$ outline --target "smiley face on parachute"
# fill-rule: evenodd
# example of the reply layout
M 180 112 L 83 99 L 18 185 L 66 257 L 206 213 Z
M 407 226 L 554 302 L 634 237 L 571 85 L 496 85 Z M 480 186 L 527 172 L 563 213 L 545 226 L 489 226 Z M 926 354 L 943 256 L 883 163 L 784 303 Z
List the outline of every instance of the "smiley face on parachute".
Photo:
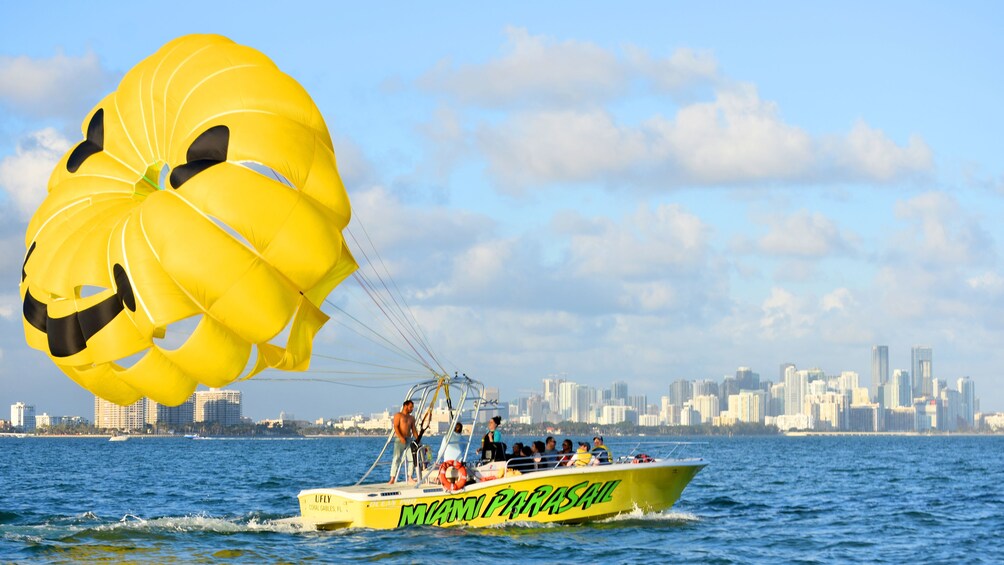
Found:
M 338 174 L 329 133 L 321 114 L 304 89 L 259 52 L 219 36 L 195 35 L 173 40 L 127 73 L 117 88 L 93 109 L 83 122 L 84 139 L 66 154 L 51 174 L 47 196 L 30 221 L 25 238 L 26 252 L 20 287 L 27 343 L 49 355 L 60 369 L 84 388 L 121 405 L 145 396 L 169 406 L 183 403 L 199 383 L 219 387 L 267 368 L 302 370 L 308 365 L 313 337 L 327 318 L 318 308 L 328 293 L 357 267 L 340 234 L 350 219 L 350 204 Z M 161 340 L 172 323 L 196 327 L 182 344 L 169 346 Z

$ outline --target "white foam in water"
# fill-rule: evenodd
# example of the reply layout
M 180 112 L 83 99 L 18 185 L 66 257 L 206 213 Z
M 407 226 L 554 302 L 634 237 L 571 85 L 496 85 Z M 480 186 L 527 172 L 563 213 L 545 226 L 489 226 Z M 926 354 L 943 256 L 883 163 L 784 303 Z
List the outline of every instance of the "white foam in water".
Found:
M 123 516 L 118 523 L 99 525 L 94 529 L 103 530 L 162 530 L 180 532 L 206 532 L 225 533 L 260 532 L 301 533 L 303 529 L 298 520 L 283 519 L 279 520 L 260 520 L 255 517 L 248 519 L 234 519 L 218 518 L 205 515 L 197 515 L 178 517 L 162 517 L 147 520 L 131 514 Z
M 701 519 L 692 513 L 675 511 L 661 512 L 646 512 L 635 506 L 632 511 L 597 521 L 596 523 L 612 523 L 632 521 L 675 522 L 697 522 Z M 517 520 L 488 526 L 488 528 L 494 529 L 517 528 L 538 528 L 567 527 L 563 524 L 522 521 Z
M 611 523 L 623 521 L 636 521 L 640 520 L 645 521 L 672 522 L 696 522 L 701 519 L 692 513 L 674 511 L 660 512 L 645 512 L 636 506 L 631 512 L 624 513 L 602 520 L 603 523 Z

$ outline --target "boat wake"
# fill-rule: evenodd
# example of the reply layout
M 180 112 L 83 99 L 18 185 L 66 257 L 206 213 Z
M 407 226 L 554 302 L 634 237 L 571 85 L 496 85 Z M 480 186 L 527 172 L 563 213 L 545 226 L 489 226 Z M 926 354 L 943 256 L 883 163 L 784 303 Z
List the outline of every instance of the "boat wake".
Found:
M 103 520 L 92 513 L 88 512 L 81 515 L 48 519 L 44 523 L 26 524 L 6 524 L 0 527 L 0 537 L 7 539 L 40 542 L 44 540 L 65 541 L 96 539 L 108 541 L 117 539 L 169 537 L 181 533 L 237 534 L 242 533 L 265 533 L 298 534 L 305 531 L 298 518 L 276 517 L 272 518 L 255 515 L 240 517 L 215 517 L 203 514 L 173 517 L 169 516 L 146 519 L 128 513 L 117 521 Z
M 647 512 L 636 507 L 631 511 L 593 522 L 578 525 L 589 527 L 600 527 L 651 526 L 655 524 L 670 526 L 675 526 L 695 523 L 700 521 L 700 517 L 692 513 L 675 511 L 659 512 Z M 555 523 L 544 523 L 528 521 L 513 521 L 484 527 L 484 530 L 501 530 L 509 532 L 513 530 L 527 530 L 576 527 L 567 524 Z
M 696 515 L 688 512 L 671 511 L 663 512 L 646 512 L 635 506 L 635 509 L 630 512 L 623 513 L 598 522 L 608 524 L 612 523 L 635 522 L 655 522 L 677 524 L 682 524 L 699 522 L 700 518 Z
M 255 515 L 238 518 L 222 518 L 199 514 L 179 517 L 162 517 L 145 519 L 132 515 L 125 515 L 119 522 L 92 527 L 93 530 L 120 531 L 176 532 L 233 533 L 249 533 L 269 532 L 294 534 L 303 531 L 298 521 L 292 521 L 281 518 L 270 519 Z

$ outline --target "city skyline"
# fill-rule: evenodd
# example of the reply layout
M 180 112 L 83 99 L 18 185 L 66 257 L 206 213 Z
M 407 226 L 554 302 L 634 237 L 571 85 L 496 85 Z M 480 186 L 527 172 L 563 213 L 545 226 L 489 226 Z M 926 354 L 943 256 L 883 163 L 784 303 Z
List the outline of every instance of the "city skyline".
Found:
M 371 241 L 446 373 L 464 372 L 489 384 L 528 390 L 543 375 L 562 371 L 587 384 L 621 379 L 654 394 L 676 378 L 717 378 L 743 365 L 762 372 L 786 362 L 870 376 L 871 346 L 888 345 L 889 380 L 897 369 L 925 387 L 923 354 L 914 369 L 913 346 L 934 348 L 934 377 L 970 376 L 978 384 L 985 409 L 1004 409 L 1004 224 L 1004 163 L 996 137 L 1004 126 L 1004 78 L 993 72 L 1004 43 L 998 27 L 1004 7 L 995 3 L 931 4 L 729 5 L 726 18 L 719 6 L 642 2 L 625 6 L 515 3 L 500 11 L 400 5 L 391 21 L 380 6 L 313 4 L 310 18 L 263 3 L 199 5 L 200 18 L 164 4 L 156 26 L 136 26 L 134 6 L 114 0 L 100 10 L 70 3 L 51 13 L 29 3 L 7 5 L 0 49 L 0 277 L 9 284 L 0 295 L 0 402 L 46 397 L 50 413 L 77 413 L 91 398 L 24 341 L 22 298 L 16 290 L 27 249 L 25 231 L 56 163 L 83 139 L 83 119 L 129 70 L 168 41 L 187 33 L 218 33 L 260 51 L 305 88 L 323 115 L 353 208 L 353 234 Z M 252 415 L 340 413 L 363 401 L 393 405 L 403 378 L 415 370 L 360 347 L 336 317 L 317 333 L 312 371 L 301 375 L 266 373 L 233 387 L 248 394 L 247 411 Z M 352 280 L 334 289 L 326 313 L 373 310 L 364 290 Z M 369 364 L 335 367 L 333 357 Z
M 733 375 L 726 374 L 721 377 L 722 390 L 716 377 L 674 379 L 661 391 L 642 390 L 642 395 L 628 395 L 627 390 L 634 390 L 628 380 L 614 378 L 608 390 L 599 389 L 592 383 L 580 383 L 566 373 L 552 374 L 543 378 L 542 401 L 554 403 L 559 396 L 567 398 L 558 412 L 552 412 L 572 421 L 591 421 L 597 417 L 596 409 L 602 411 L 609 406 L 606 398 L 598 395 L 599 391 L 623 402 L 612 404 L 630 408 L 633 402 L 637 413 L 651 413 L 652 404 L 642 400 L 650 395 L 661 400 L 664 410 L 666 401 L 679 407 L 683 396 L 690 399 L 711 394 L 715 395 L 722 411 L 730 410 L 728 403 L 730 394 L 755 389 L 771 392 L 771 385 L 787 383 L 792 376 L 802 373 L 804 377 L 849 383 L 830 388 L 830 392 L 848 393 L 847 403 L 875 403 L 884 410 L 917 405 L 919 398 L 933 399 L 934 382 L 941 383 L 942 388 L 951 388 L 951 383 L 956 383 L 961 394 L 964 380 L 968 382 L 969 395 L 975 397 L 967 402 L 970 412 L 998 413 L 997 409 L 973 408 L 980 400 L 972 391 L 975 381 L 967 375 L 944 378 L 936 374 L 927 385 L 916 382 L 910 372 L 897 368 L 892 369 L 893 378 L 887 378 L 889 347 L 875 344 L 872 348 L 872 375 L 882 383 L 876 388 L 856 371 L 841 370 L 829 373 L 819 367 L 799 368 L 797 364 L 789 362 L 778 364 L 777 381 L 762 376 L 751 367 L 739 366 Z M 360 414 L 371 414 L 395 409 L 400 399 L 395 398 L 389 403 L 355 408 L 352 412 L 337 414 L 310 414 L 307 420 L 334 420 Z M 911 367 L 919 366 L 925 375 L 931 375 L 934 368 L 932 346 L 912 346 L 911 351 Z M 801 405 L 806 392 L 804 383 L 801 389 L 787 388 L 781 401 L 782 406 Z M 489 386 L 488 390 L 495 401 L 511 404 L 527 401 L 527 397 L 505 396 L 498 387 Z M 251 416 L 254 421 L 271 421 L 274 416 L 295 418 L 295 412 L 281 407 L 273 412 Z M 236 395 L 239 411 L 243 410 L 242 392 L 232 389 L 197 390 L 197 395 L 217 394 Z M 663 413 L 660 421 L 646 420 L 646 425 L 668 425 Z M 35 404 L 18 400 L 17 405 L 28 405 L 34 412 Z M 761 416 L 772 415 L 771 408 L 763 407 Z M 682 383 L 688 385 L 687 393 L 678 388 Z M 574 387 L 570 391 L 582 389 L 580 393 L 565 391 L 566 386 Z M 913 394 L 915 385 L 922 390 L 921 395 Z M 156 410 L 157 403 L 146 400 L 144 406 L 153 405 Z M 111 404 L 94 398 L 96 407 L 100 404 Z M 704 390 L 702 382 L 712 385 L 712 389 Z M 865 396 L 865 401 L 859 400 L 858 388 Z M 626 414 L 622 411 L 615 412 L 623 420 Z M 790 415 L 786 408 L 781 415 Z M 576 394 L 584 394 L 580 400 Z

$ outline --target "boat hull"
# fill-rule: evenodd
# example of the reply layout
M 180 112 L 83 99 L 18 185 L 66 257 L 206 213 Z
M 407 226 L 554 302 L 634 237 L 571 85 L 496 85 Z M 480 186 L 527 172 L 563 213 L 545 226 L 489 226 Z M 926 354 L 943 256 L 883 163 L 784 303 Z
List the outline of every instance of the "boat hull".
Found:
M 571 523 L 595 520 L 635 510 L 654 512 L 667 510 L 677 501 L 686 485 L 706 463 L 697 459 L 661 461 L 637 464 L 620 464 L 547 470 L 478 482 L 450 494 L 437 485 L 392 485 L 376 484 L 302 491 L 299 496 L 302 523 L 320 529 L 355 528 L 389 529 L 412 526 L 490 526 L 513 522 Z

